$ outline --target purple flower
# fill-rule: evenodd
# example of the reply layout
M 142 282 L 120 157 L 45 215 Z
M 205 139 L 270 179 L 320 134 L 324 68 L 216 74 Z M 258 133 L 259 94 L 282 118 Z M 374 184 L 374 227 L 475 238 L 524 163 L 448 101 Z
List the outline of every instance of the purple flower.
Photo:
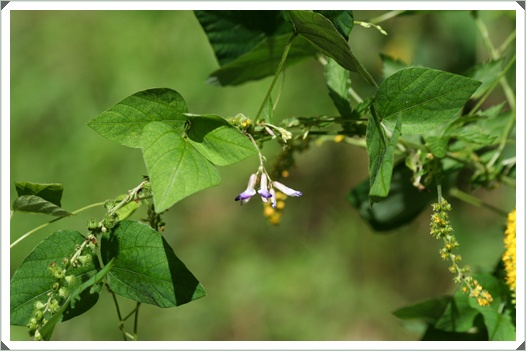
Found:
M 252 196 L 256 194 L 255 186 L 257 181 L 257 174 L 252 174 L 249 179 L 248 185 L 246 190 L 240 194 L 235 198 L 235 202 L 241 200 L 241 205 L 242 205 L 248 202 Z
M 258 191 L 261 197 L 263 202 L 267 202 L 269 198 L 273 197 L 272 196 L 272 195 L 269 191 L 268 186 L 267 177 L 265 173 L 262 173 L 260 183 L 260 187 Z
M 272 181 L 272 186 L 283 193 L 289 196 L 298 197 L 302 195 L 302 192 L 289 188 L 281 183 L 276 181 L 274 181 L 273 183 Z
M 272 189 L 271 187 L 270 192 L 271 196 L 270 199 L 272 208 L 276 208 L 277 201 L 276 200 L 276 193 L 273 187 Z

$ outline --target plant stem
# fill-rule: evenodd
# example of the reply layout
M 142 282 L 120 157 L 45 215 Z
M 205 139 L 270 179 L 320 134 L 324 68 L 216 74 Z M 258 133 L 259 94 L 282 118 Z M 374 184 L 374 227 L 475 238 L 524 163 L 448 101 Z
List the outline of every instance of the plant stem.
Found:
M 282 57 L 278 66 L 275 74 L 270 86 L 255 118 L 256 123 L 260 123 L 259 118 L 262 112 L 265 105 L 269 99 L 274 86 L 277 80 L 285 62 L 289 51 L 293 41 L 297 35 L 295 32 L 290 38 L 288 43 L 285 47 Z
M 138 322 L 139 308 L 141 305 L 140 301 L 139 303 L 138 301 L 136 307 L 135 312 L 134 329 L 134 331 L 133 340 L 136 341 L 138 340 Z
M 43 224 L 31 230 L 23 235 L 15 241 L 10 245 L 10 249 L 17 245 L 20 242 L 35 232 L 46 227 L 47 226 L 66 217 L 58 217 Z M 95 203 L 84 207 L 72 212 L 72 215 L 74 215 L 91 208 L 104 205 L 104 202 L 98 202 L 100 203 Z
M 405 12 L 405 10 L 393 10 L 395 11 L 390 11 L 384 14 L 374 18 L 370 19 L 368 22 L 377 24 L 387 20 L 395 17 Z
M 477 207 L 484 207 L 489 209 L 500 215 L 504 216 L 506 218 L 508 214 L 507 212 L 502 210 L 487 203 L 478 198 L 466 193 L 462 191 L 457 188 L 452 188 L 449 192 L 450 195 L 462 201 Z
M 246 134 L 251 141 L 255 147 L 257 149 L 260 163 L 260 167 L 263 167 L 264 159 L 263 155 L 262 155 L 260 150 L 255 140 L 251 134 L 247 133 Z

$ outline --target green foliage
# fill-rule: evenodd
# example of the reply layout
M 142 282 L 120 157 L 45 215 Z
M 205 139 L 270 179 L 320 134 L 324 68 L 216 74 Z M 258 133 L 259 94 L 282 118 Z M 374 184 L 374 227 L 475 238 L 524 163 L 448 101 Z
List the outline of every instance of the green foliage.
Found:
M 192 144 L 188 142 L 173 129 L 169 126 L 161 122 L 152 122 L 145 126 L 142 137 L 142 143 L 143 155 L 151 181 L 156 211 L 162 212 L 180 200 L 196 192 L 220 183 L 220 175 L 216 169 Z
M 406 320 L 416 319 L 424 321 L 427 325 L 427 332 L 423 335 L 423 340 L 442 340 L 446 332 L 449 340 L 471 340 L 475 338 L 479 340 L 502 341 L 508 341 L 515 340 L 515 329 L 512 323 L 511 314 L 515 311 L 510 308 L 507 287 L 500 281 L 493 276 L 487 274 L 475 276 L 477 280 L 486 287 L 494 299 L 492 306 L 480 306 L 466 294 L 458 290 L 454 295 L 425 301 L 396 310 L 392 313 L 399 318 Z
M 102 257 L 105 262 L 114 261 L 114 265 L 107 277 L 108 286 L 116 293 L 132 300 L 165 308 L 177 306 L 205 296 L 204 288 L 193 275 L 177 257 L 164 238 L 149 226 L 139 222 L 126 220 L 121 222 L 114 229 L 103 236 Z
M 186 103 L 179 93 L 171 89 L 148 89 L 134 94 L 124 99 L 106 111 L 92 119 L 88 124 L 91 128 L 104 137 L 125 146 L 136 148 L 142 147 L 141 138 L 143 128 L 149 123 L 155 121 L 161 121 L 170 126 L 178 132 L 182 132 L 186 119 L 184 115 L 187 111 Z
M 66 217 L 72 214 L 61 208 L 53 203 L 46 200 L 38 196 L 34 195 L 22 195 L 15 199 L 15 200 L 11 208 L 15 211 L 38 213 L 46 214 L 58 217 Z
M 85 237 L 77 231 L 60 230 L 52 234 L 33 249 L 13 275 L 10 285 L 11 307 L 11 324 L 25 326 L 33 315 L 37 301 L 44 305 L 48 300 L 56 282 L 65 282 L 65 276 L 75 276 L 74 282 L 61 284 L 65 286 L 68 290 L 73 291 L 82 283 L 86 282 L 97 273 L 96 256 L 92 253 L 87 253 L 91 258 L 85 263 L 76 267 L 70 266 L 66 268 L 62 278 L 58 279 L 51 271 L 52 266 L 60 266 L 64 259 L 69 260 L 77 245 L 84 241 Z M 62 312 L 63 320 L 72 318 L 89 310 L 97 302 L 98 293 L 85 292 L 77 301 Z
M 347 42 L 336 29 L 330 20 L 318 13 L 307 11 L 289 11 L 288 13 L 293 24 L 295 32 L 305 38 L 318 50 L 329 57 L 333 58 L 336 62 L 349 71 L 358 72 L 367 81 L 372 85 L 377 85 L 371 76 L 363 67 L 353 53 Z
M 26 195 L 34 195 L 40 197 L 40 198 L 57 206 L 57 207 L 61 207 L 61 202 L 63 190 L 63 185 L 58 183 L 44 184 L 40 183 L 22 182 L 15 182 L 15 186 L 17 193 L 19 197 Z
M 472 79 L 442 71 L 426 68 L 407 68 L 397 72 L 385 80 L 381 85 L 376 95 L 375 105 L 381 118 L 388 128 L 393 130 L 397 121 L 398 113 L 402 113 L 402 134 L 419 134 L 431 130 L 453 118 L 465 104 L 481 83 Z

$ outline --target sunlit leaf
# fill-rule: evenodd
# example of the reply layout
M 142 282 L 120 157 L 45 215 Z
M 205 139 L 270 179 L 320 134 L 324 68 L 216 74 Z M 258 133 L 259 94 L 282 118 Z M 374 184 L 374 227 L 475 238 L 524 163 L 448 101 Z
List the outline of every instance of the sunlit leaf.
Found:
M 138 92 L 124 99 L 106 111 L 102 113 L 90 121 L 88 125 L 98 133 L 108 139 L 128 147 L 140 148 L 142 131 L 145 126 L 152 121 L 162 121 L 170 126 L 175 130 L 182 132 L 186 118 L 183 114 L 187 112 L 187 107 L 185 101 L 179 93 L 173 90 L 165 88 L 156 88 Z
M 220 177 L 217 170 L 189 141 L 182 138 L 179 132 L 162 122 L 152 122 L 145 126 L 142 139 L 143 155 L 151 182 L 154 203 L 157 212 L 160 213 L 182 199 L 196 192 L 220 183 Z
M 376 95 L 375 106 L 381 118 L 388 128 L 394 130 L 398 114 L 402 113 L 402 133 L 413 134 L 423 133 L 448 121 L 456 115 L 458 111 L 462 108 L 481 83 L 470 78 L 438 70 L 426 68 L 408 68 L 399 71 L 385 80 L 381 85 Z
M 224 166 L 236 163 L 258 153 L 257 150 L 247 137 L 234 127 L 227 121 L 219 116 L 211 115 L 199 115 L 187 114 L 190 123 L 190 127 L 187 133 L 188 138 L 188 142 L 212 163 L 220 166 Z

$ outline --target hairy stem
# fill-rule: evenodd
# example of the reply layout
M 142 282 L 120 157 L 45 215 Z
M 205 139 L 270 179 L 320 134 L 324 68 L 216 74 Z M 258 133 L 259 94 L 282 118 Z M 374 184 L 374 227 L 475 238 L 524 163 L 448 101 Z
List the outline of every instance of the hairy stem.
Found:
M 17 245 L 20 242 L 29 236 L 37 231 L 46 227 L 49 225 L 66 217 L 58 217 L 43 224 L 31 230 L 23 235 L 15 241 L 10 245 L 10 249 Z M 84 207 L 72 212 L 72 215 L 74 215 L 91 208 L 100 206 L 104 205 L 104 202 L 98 202 L 100 203 L 95 203 Z

